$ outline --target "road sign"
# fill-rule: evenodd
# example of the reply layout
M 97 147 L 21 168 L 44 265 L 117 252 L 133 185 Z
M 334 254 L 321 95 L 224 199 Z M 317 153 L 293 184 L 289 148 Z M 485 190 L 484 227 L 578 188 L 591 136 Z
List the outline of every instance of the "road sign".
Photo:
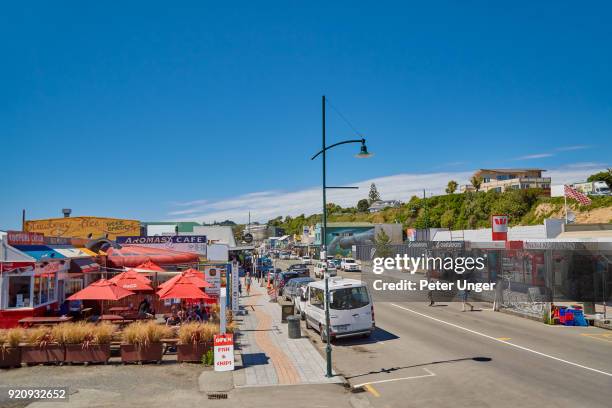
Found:
M 234 370 L 234 345 L 233 334 L 227 332 L 227 334 L 214 335 L 214 371 L 230 371 Z
M 243 235 L 243 240 L 247 243 L 251 243 L 253 240 L 253 235 L 251 233 L 247 233 Z

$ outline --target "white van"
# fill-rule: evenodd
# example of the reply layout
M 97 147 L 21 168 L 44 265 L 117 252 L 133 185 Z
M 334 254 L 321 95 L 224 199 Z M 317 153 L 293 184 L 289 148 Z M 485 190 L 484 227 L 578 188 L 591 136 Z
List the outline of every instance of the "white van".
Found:
M 316 278 L 323 278 L 327 269 L 328 274 L 333 277 L 337 275 L 336 269 L 334 268 L 329 267 L 327 263 L 324 261 L 319 261 L 315 264 L 314 269 L 314 274 Z
M 352 258 L 342 258 L 341 263 L 341 269 L 345 271 L 360 271 L 360 265 Z
M 375 328 L 374 310 L 372 301 L 365 284 L 358 280 L 341 278 L 330 278 L 329 282 L 330 300 L 330 320 L 331 330 L 330 334 L 332 339 L 354 336 L 362 336 L 369 337 Z M 325 287 L 324 280 L 309 283 L 306 295 L 307 299 L 304 305 L 304 312 L 307 328 L 313 328 L 319 332 L 323 343 L 327 340 L 324 299 Z

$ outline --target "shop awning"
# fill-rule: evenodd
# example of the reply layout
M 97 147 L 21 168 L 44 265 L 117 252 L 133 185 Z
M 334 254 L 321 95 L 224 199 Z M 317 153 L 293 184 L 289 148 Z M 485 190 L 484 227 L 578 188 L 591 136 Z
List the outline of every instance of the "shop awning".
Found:
M 96 272 L 100 270 L 100 266 L 90 258 L 78 258 L 73 260 L 72 258 L 69 272 L 80 273 L 91 273 Z
M 104 255 L 106 254 L 102 252 L 99 254 L 87 248 L 79 248 L 81 251 L 92 257 L 96 257 L 100 255 Z
M 90 257 L 92 256 L 88 254 L 79 248 L 69 247 L 51 247 L 53 250 L 63 255 L 67 258 L 81 258 Z
M 24 246 L 18 245 L 13 247 L 38 261 L 50 260 L 53 259 L 66 259 L 66 257 L 60 253 L 49 247 L 44 245 L 32 245 Z

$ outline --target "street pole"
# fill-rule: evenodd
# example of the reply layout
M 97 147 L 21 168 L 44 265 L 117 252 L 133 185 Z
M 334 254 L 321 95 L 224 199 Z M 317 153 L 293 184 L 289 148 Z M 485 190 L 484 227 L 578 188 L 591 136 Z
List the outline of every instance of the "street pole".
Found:
M 325 265 L 325 327 L 326 331 L 325 336 L 327 341 L 326 350 L 326 376 L 332 378 L 331 339 L 330 311 L 329 274 L 327 271 L 327 250 L 326 231 L 327 225 L 326 192 L 327 188 L 332 188 L 336 189 L 343 188 L 358 188 L 356 187 L 327 187 L 326 182 L 326 151 L 340 145 L 356 143 L 361 144 L 360 152 L 355 157 L 360 159 L 373 156 L 368 152 L 365 138 L 345 140 L 326 146 L 326 99 L 324 95 L 322 97 L 322 149 L 310 158 L 313 160 L 322 154 L 322 195 L 323 207 L 321 227 L 321 260 Z
M 326 230 L 327 225 L 326 204 L 326 120 L 325 97 L 323 94 L 322 99 L 322 193 L 323 201 L 322 224 L 322 249 L 325 259 L 321 259 L 327 267 L 327 253 Z M 332 360 L 331 337 L 330 323 L 329 296 L 329 275 L 326 267 L 325 272 L 325 310 L 326 332 L 326 377 L 332 377 Z

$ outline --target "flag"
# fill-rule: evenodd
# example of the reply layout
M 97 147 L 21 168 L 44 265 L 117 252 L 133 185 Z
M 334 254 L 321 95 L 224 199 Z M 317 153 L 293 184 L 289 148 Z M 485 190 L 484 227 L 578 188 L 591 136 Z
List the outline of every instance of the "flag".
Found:
M 577 190 L 573 188 L 566 185 L 564 185 L 564 195 L 567 197 L 572 198 L 579 202 L 581 204 L 585 205 L 589 205 L 591 204 L 591 200 L 588 196 Z

